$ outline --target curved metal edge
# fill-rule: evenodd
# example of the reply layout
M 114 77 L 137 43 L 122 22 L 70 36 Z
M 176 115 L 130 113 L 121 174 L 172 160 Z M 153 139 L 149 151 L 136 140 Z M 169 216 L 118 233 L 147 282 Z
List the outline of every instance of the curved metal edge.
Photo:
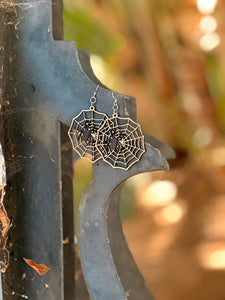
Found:
M 154 147 L 155 148 L 159 149 L 163 156 L 167 159 L 175 159 L 176 157 L 176 152 L 168 145 L 154 137 L 150 135 L 144 135 L 145 137 L 145 142 L 150 145 Z
M 120 184 L 113 192 L 110 198 L 107 213 L 107 228 L 110 246 L 113 258 L 123 287 L 127 292 L 129 296 L 129 300 L 155 300 L 155 298 L 148 286 L 147 286 L 143 277 L 139 270 L 131 253 L 128 247 L 122 228 L 119 211 L 119 200 L 121 189 L 123 184 Z
M 95 84 L 99 85 L 104 88 L 107 89 L 108 89 L 96 76 L 92 68 L 90 60 L 90 55 L 88 50 L 86 49 L 77 49 L 78 56 L 80 64 L 83 69 L 83 70 L 86 74 Z
M 96 163 L 93 172 L 93 181 L 89 184 L 80 201 L 78 212 L 78 217 L 77 236 L 81 262 L 90 296 L 92 300 L 121 300 L 128 299 L 130 290 L 126 290 L 127 286 L 123 286 L 121 280 L 120 275 L 116 267 L 110 247 L 109 235 L 107 229 L 107 213 L 110 197 L 115 189 L 126 179 L 136 174 L 158 170 L 168 170 L 169 166 L 165 158 L 161 156 L 160 152 L 156 149 L 146 144 L 146 151 L 141 160 L 128 171 L 113 169 L 103 161 Z

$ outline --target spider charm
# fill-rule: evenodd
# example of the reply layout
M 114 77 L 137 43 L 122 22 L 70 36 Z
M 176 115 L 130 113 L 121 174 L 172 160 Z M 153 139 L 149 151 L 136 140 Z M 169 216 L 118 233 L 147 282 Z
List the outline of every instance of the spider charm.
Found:
M 89 160 L 93 163 L 97 161 L 102 158 L 96 146 L 97 133 L 100 126 L 101 127 L 107 117 L 104 113 L 97 112 L 93 109 L 88 110 L 84 110 L 79 113 L 72 121 L 71 125 L 69 129 L 68 134 L 71 140 L 73 148 L 81 157 Z
M 118 168 L 127 170 L 134 164 L 139 161 L 144 152 L 145 152 L 144 137 L 142 133 L 140 125 L 136 123 L 129 118 L 114 117 L 110 119 L 106 119 L 102 126 L 99 128 L 97 137 L 96 142 L 96 146 L 101 154 L 104 161 L 108 163 L 114 168 Z
M 85 125 L 84 126 L 81 131 L 78 131 L 78 134 L 77 139 L 80 143 L 85 142 L 86 142 L 87 145 L 94 145 L 96 137 L 97 131 L 98 130 L 96 126 L 92 123 L 90 121 L 86 121 Z

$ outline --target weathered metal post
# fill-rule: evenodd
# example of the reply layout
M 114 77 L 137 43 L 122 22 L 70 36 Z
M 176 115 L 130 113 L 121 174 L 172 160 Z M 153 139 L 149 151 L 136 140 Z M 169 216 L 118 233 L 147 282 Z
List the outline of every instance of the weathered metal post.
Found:
M 1 141 L 6 162 L 7 178 L 7 188 L 4 202 L 12 224 L 8 239 L 8 246 L 10 254 L 10 263 L 7 271 L 3 276 L 3 291 L 5 300 L 21 298 L 36 300 L 40 299 L 53 300 L 87 299 L 86 296 L 76 295 L 75 278 L 75 269 L 72 182 L 72 148 L 66 133 L 72 118 L 82 110 L 89 107 L 89 100 L 99 82 L 92 72 L 86 52 L 77 50 L 74 42 L 66 42 L 62 40 L 62 6 L 60 1 L 55 2 L 52 9 L 52 1 L 31 1 L 21 2 L 17 0 L 13 3 L 5 1 L 0 4 L 1 23 L 0 36 L 1 68 Z M 151 292 L 145 285 L 128 249 L 122 233 L 118 210 L 118 191 L 122 181 L 138 173 L 169 168 L 166 161 L 154 147 L 146 145 L 147 150 L 140 161 L 128 171 L 113 170 L 102 160 L 94 166 L 94 179 L 84 194 L 79 207 L 78 237 L 82 267 L 91 299 L 96 300 L 153 299 Z M 102 111 L 110 116 L 112 108 L 111 92 L 102 85 L 98 94 L 98 106 Z M 134 99 L 119 94 L 118 99 L 121 116 L 129 115 L 135 118 L 135 106 Z M 52 268 L 42 278 L 24 262 L 23 258 L 28 258 Z M 117 242 L 123 246 L 119 254 L 117 250 Z

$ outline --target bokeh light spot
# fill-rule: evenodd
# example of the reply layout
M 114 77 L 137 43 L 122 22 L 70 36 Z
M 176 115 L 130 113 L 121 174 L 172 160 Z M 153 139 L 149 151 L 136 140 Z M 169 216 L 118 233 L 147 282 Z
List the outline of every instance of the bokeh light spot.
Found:
M 183 216 L 183 212 L 182 208 L 179 204 L 175 203 L 173 203 L 163 209 L 163 215 L 165 219 L 168 223 L 175 223 L 181 220 L 182 216 Z
M 208 259 L 209 266 L 212 266 L 210 267 L 218 269 L 223 268 L 225 268 L 225 249 L 221 250 L 219 250 L 212 252 L 209 256 L 209 261 Z
M 213 50 L 214 49 L 220 44 L 221 40 L 219 34 L 214 32 L 210 32 L 212 33 L 208 33 L 202 36 L 199 42 L 200 48 L 204 51 L 208 52 Z
M 206 16 L 202 17 L 202 18 L 200 22 L 200 27 L 203 32 L 206 33 L 214 32 L 217 28 L 217 23 L 216 19 L 212 16 Z
M 198 257 L 201 264 L 205 269 L 217 270 L 221 270 L 225 269 L 225 245 L 221 243 L 215 243 L 211 242 L 213 243 L 207 243 L 204 245 L 200 246 L 200 248 L 198 250 Z
M 207 147 L 210 143 L 212 141 L 213 135 L 212 131 L 209 127 L 205 126 L 202 127 L 201 127 L 194 133 L 193 140 L 193 144 L 197 147 L 201 149 Z
M 200 12 L 204 14 L 209 14 L 213 12 L 217 3 L 217 0 L 197 0 L 197 7 Z
M 141 204 L 145 205 L 146 206 L 162 206 L 167 205 L 175 200 L 177 193 L 177 187 L 173 182 L 169 181 L 165 181 L 155 180 L 144 192 L 144 196 L 142 199 Z
M 222 167 L 223 166 L 225 166 L 225 147 L 220 147 L 216 149 L 212 152 L 212 154 L 211 158 L 214 165 Z
M 161 226 L 166 226 L 169 224 L 174 224 L 180 221 L 183 217 L 186 210 L 185 207 L 184 203 L 180 202 L 175 202 L 177 203 L 172 203 L 162 208 L 157 212 L 154 215 L 154 219 L 157 224 Z

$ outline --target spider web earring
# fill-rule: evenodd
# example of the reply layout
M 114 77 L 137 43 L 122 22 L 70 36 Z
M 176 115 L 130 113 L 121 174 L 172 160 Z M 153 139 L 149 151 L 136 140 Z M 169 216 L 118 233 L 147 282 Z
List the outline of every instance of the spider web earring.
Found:
M 142 133 L 140 125 L 129 118 L 119 117 L 118 114 L 118 102 L 113 91 L 112 96 L 114 100 L 113 109 L 113 114 L 112 118 L 106 119 L 98 131 L 98 134 L 96 142 L 96 146 L 101 154 L 104 161 L 108 163 L 114 168 L 118 168 L 128 170 L 130 167 L 141 159 L 141 157 L 145 151 L 144 137 Z
M 73 119 L 68 132 L 69 137 L 72 143 L 73 149 L 81 156 L 79 157 L 85 158 L 89 160 L 93 163 L 97 161 L 102 158 L 101 155 L 96 146 L 96 142 L 97 134 L 99 127 L 101 127 L 105 120 L 108 118 L 106 114 L 96 111 L 96 105 L 97 97 L 96 99 L 97 92 L 99 88 L 99 84 L 90 100 L 91 104 L 89 110 L 83 110 L 75 117 Z

